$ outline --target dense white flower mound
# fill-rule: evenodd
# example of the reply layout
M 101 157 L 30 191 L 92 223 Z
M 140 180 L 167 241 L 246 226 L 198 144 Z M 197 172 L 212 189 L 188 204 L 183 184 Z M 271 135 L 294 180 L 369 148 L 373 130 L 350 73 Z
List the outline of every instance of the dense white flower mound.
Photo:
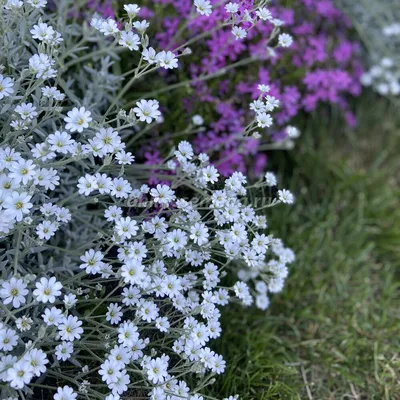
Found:
M 161 116 L 157 100 L 140 100 L 130 112 L 121 112 L 108 120 L 104 111 L 113 101 L 112 89 L 106 90 L 110 82 L 119 82 L 106 74 L 107 59 L 98 63 L 105 70 L 93 79 L 103 96 L 91 95 L 85 88 L 68 84 L 65 43 L 74 51 L 79 36 L 72 28 L 67 38 L 41 19 L 39 11 L 46 2 L 30 0 L 25 3 L 9 0 L 3 10 L 2 25 L 14 28 L 13 41 L 7 36 L 10 61 L 0 74 L 0 118 L 2 133 L 0 148 L 0 231 L 2 238 L 0 296 L 0 364 L 1 398 L 38 399 L 44 395 L 57 400 L 90 399 L 115 400 L 127 395 L 159 399 L 202 399 L 215 374 L 224 373 L 226 361 L 210 348 L 212 340 L 221 336 L 220 308 L 234 301 L 267 309 L 270 293 L 280 292 L 288 272 L 287 265 L 295 260 L 293 252 L 267 232 L 266 217 L 261 212 L 278 203 L 293 203 L 290 191 L 280 189 L 274 197 L 270 188 L 278 183 L 275 175 L 269 171 L 264 180 L 250 186 L 245 176 L 237 172 L 223 182 L 205 154 L 195 154 L 189 142 L 182 141 L 158 169 L 162 183 L 148 187 L 148 166 L 137 164 L 124 141 L 142 123 L 152 123 Z M 274 100 L 270 97 L 266 103 L 255 103 L 258 125 L 268 125 L 267 110 L 275 108 Z M 174 56 L 165 51 L 156 63 L 160 68 L 175 67 Z M 122 46 L 135 49 L 139 39 L 133 34 L 124 34 L 119 41 Z M 29 32 L 14 33 L 21 18 L 32 22 Z M 113 35 L 118 29 L 112 22 L 103 23 L 99 30 Z M 125 8 L 131 19 L 138 13 L 134 4 Z M 249 204 L 248 191 L 258 196 L 256 206 Z M 210 12 L 206 1 L 195 4 L 204 13 Z M 13 47 L 20 52 L 12 54 Z

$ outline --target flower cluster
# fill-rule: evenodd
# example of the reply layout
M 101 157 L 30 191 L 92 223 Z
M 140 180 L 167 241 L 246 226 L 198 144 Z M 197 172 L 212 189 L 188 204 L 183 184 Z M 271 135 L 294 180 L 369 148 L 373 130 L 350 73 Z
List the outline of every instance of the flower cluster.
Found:
M 338 3 L 353 20 L 357 22 L 358 30 L 361 39 L 365 44 L 367 60 L 370 67 L 361 77 L 361 81 L 364 86 L 371 87 L 382 96 L 398 96 L 400 93 L 400 59 L 398 55 L 400 47 L 400 14 L 397 2 L 392 0 L 372 0 L 367 3 L 357 3 L 347 0 L 338 0 Z
M 2 241 L 0 295 L 0 366 L 1 398 L 51 398 L 55 400 L 96 399 L 117 400 L 127 395 L 155 400 L 214 399 L 207 392 L 215 376 L 224 372 L 227 362 L 212 349 L 212 340 L 221 336 L 220 308 L 234 302 L 266 310 L 270 295 L 282 290 L 294 253 L 268 232 L 265 211 L 280 203 L 292 204 L 295 198 L 287 189 L 276 190 L 277 178 L 271 171 L 252 185 L 240 171 L 223 180 L 206 153 L 197 154 L 188 141 L 182 141 L 154 168 L 136 162 L 131 150 L 132 144 L 163 119 L 158 101 L 148 94 L 136 102 L 129 111 L 119 109 L 118 103 L 134 82 L 152 70 L 176 68 L 176 56 L 168 50 L 155 51 L 148 46 L 145 21 L 134 21 L 140 7 L 133 4 L 124 7 L 129 20 L 123 28 L 111 19 L 92 18 L 92 27 L 67 21 L 74 2 L 60 2 L 54 13 L 45 12 L 45 1 L 7 1 L 2 7 L 1 30 L 6 33 L 0 82 L 0 119 L 3 139 L 0 148 L 0 232 Z M 112 62 L 124 48 L 140 53 L 131 80 L 121 88 L 121 80 L 110 72 Z M 256 127 L 270 125 L 268 112 L 277 107 L 277 100 L 266 94 L 269 88 L 260 85 L 262 95 L 251 105 L 255 113 L 254 122 L 244 132 L 250 134 Z M 149 176 L 155 169 L 162 183 L 148 186 Z M 200 12 L 208 13 L 207 2 L 195 1 Z
M 289 133 L 296 124 L 295 118 L 303 111 L 312 112 L 322 103 L 332 104 L 341 109 L 349 125 L 357 123 L 349 105 L 349 99 L 360 95 L 362 70 L 359 56 L 360 44 L 349 39 L 351 23 L 329 0 L 320 1 L 304 0 L 286 8 L 274 3 L 260 5 L 256 2 L 245 0 L 225 2 L 203 0 L 195 1 L 193 6 L 192 0 L 157 0 L 158 8 L 157 14 L 147 8 L 145 1 L 138 15 L 150 20 L 156 29 L 155 38 L 163 47 L 173 51 L 184 49 L 187 42 L 193 51 L 180 65 L 180 73 L 187 77 L 186 82 L 176 82 L 171 74 L 162 72 L 159 93 L 166 93 L 175 100 L 168 103 L 168 96 L 163 103 L 168 112 L 176 112 L 177 103 L 183 104 L 176 123 L 187 124 L 186 115 L 201 116 L 201 122 L 184 131 L 182 136 L 198 133 L 194 143 L 197 150 L 213 154 L 213 160 L 221 174 L 226 176 L 237 170 L 260 176 L 265 168 L 267 160 L 265 150 L 277 148 L 293 148 L 292 138 Z M 242 133 L 253 120 L 253 110 L 247 106 L 259 98 L 259 83 L 270 87 L 269 94 L 280 102 L 273 121 L 264 117 L 259 137 L 248 136 L 244 139 Z M 158 163 L 164 154 L 162 150 L 168 143 L 168 132 L 174 128 L 164 125 L 153 132 L 155 144 L 146 146 L 140 155 L 150 165 Z M 166 82 L 173 83 L 170 88 L 164 87 Z
M 366 86 L 372 86 L 380 94 L 385 96 L 390 95 L 396 96 L 400 94 L 400 71 L 397 64 L 390 58 L 385 57 L 381 59 L 380 63 L 371 67 L 371 68 L 362 75 L 361 80 L 362 84 Z

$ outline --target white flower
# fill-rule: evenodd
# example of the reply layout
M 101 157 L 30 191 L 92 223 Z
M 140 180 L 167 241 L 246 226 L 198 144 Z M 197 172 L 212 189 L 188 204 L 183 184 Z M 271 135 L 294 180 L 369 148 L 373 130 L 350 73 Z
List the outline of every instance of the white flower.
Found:
M 28 120 L 32 119 L 38 115 L 36 111 L 36 107 L 31 103 L 22 103 L 15 108 L 15 112 L 17 112 L 23 120 L 30 119 Z
M 97 16 L 93 16 L 90 22 L 90 25 L 95 29 L 99 31 L 102 27 L 102 25 L 105 20 L 102 18 L 98 18 Z
M 41 169 L 37 169 L 35 173 L 34 184 L 42 186 L 47 190 L 54 190 L 56 185 L 57 186 L 58 186 L 60 182 L 59 183 L 60 178 L 57 174 L 57 172 L 55 169 L 51 168 L 49 169 L 43 168 Z
M 166 237 L 167 241 L 169 247 L 174 250 L 178 250 L 184 248 L 187 243 L 187 236 L 185 232 L 180 229 L 174 229 L 173 231 L 168 233 Z
M 27 286 L 22 279 L 18 279 L 14 277 L 12 277 L 9 282 L 5 281 L 2 285 L 0 291 L 0 296 L 3 300 L 3 304 L 8 304 L 12 303 L 13 308 L 18 308 L 26 302 L 25 296 L 29 293 Z
M 50 26 L 45 23 L 39 23 L 38 25 L 34 25 L 30 32 L 31 33 L 33 38 L 42 41 L 48 41 L 52 40 L 55 33 L 54 29 Z
M 12 178 L 15 183 L 21 183 L 26 184 L 34 178 L 36 173 L 35 170 L 36 166 L 33 164 L 32 160 L 27 160 L 21 159 L 12 163 L 10 167 L 10 172 L 9 177 Z
M 155 64 L 157 61 L 157 54 L 155 50 L 151 47 L 144 49 L 142 53 L 143 59 L 146 61 L 150 64 Z
M 7 2 L 5 6 L 3 6 L 7 9 L 13 9 L 13 8 L 17 9 L 22 7 L 23 6 L 23 2 L 19 0 L 7 0 Z
M 209 16 L 212 12 L 212 6 L 209 0 L 194 0 L 194 4 L 198 13 L 201 15 Z
M 266 107 L 267 111 L 271 111 L 279 107 L 280 101 L 276 98 L 272 96 L 268 95 L 266 97 Z
M 27 0 L 27 3 L 31 5 L 33 7 L 37 9 L 45 7 L 46 3 L 47 5 L 47 0 Z
M 190 229 L 191 234 L 190 237 L 194 242 L 200 246 L 208 242 L 208 236 L 209 238 L 208 229 L 203 223 L 198 223 L 196 222 Z
M 262 112 L 258 114 L 256 118 L 258 126 L 263 128 L 265 127 L 269 127 L 272 125 L 273 121 L 271 115 L 264 112 Z
M 219 174 L 217 169 L 214 166 L 210 165 L 202 169 L 202 175 L 206 182 L 209 182 L 214 183 L 218 181 Z
M 234 14 L 238 12 L 239 8 L 239 4 L 231 2 L 225 5 L 225 10 L 229 13 Z
M 22 332 L 30 330 L 32 326 L 33 321 L 30 317 L 24 316 L 23 317 L 17 318 L 15 322 L 18 329 Z
M 125 218 L 121 218 L 116 221 L 115 228 L 115 232 L 125 240 L 126 239 L 130 239 L 137 234 L 139 228 L 138 228 L 136 220 L 129 218 L 131 217 L 127 217 Z
M 264 310 L 266 310 L 269 306 L 269 299 L 266 295 L 262 294 L 257 296 L 256 297 L 256 305 L 259 309 Z
M 151 189 L 150 193 L 153 198 L 155 202 L 163 205 L 167 205 L 176 198 L 174 192 L 169 186 L 165 185 L 158 184 L 156 187 Z
M 103 364 L 102 363 L 98 372 L 101 375 L 101 379 L 106 382 L 107 385 L 117 380 L 117 379 L 121 374 L 121 367 L 118 363 L 113 360 L 108 360 L 107 358 Z
M 117 221 L 121 216 L 122 214 L 122 209 L 119 207 L 115 206 L 111 206 L 106 209 L 104 214 L 106 219 L 111 222 L 113 221 Z
M 267 185 L 268 186 L 272 187 L 277 185 L 277 180 L 276 175 L 271 172 L 266 172 L 265 176 L 265 180 Z
M 168 374 L 167 370 L 168 366 L 168 362 L 159 357 L 155 358 L 157 359 L 153 359 L 149 361 L 149 362 L 146 366 L 148 379 L 154 384 L 161 383 L 163 383 L 168 375 Z
M 112 195 L 118 198 L 128 198 L 129 194 L 132 192 L 132 188 L 128 181 L 122 178 L 114 178 L 111 185 L 111 195 Z
M 5 215 L 19 222 L 23 220 L 23 215 L 29 213 L 29 210 L 34 206 L 30 201 L 32 197 L 25 192 L 19 193 L 14 190 L 11 195 L 7 197 L 2 206 L 5 208 Z
M 256 11 L 256 15 L 261 19 L 265 21 L 266 20 L 270 20 L 272 19 L 272 15 L 270 11 L 265 7 L 262 7 Z
M 127 13 L 129 18 L 132 19 L 136 17 L 136 16 L 139 12 L 141 8 L 139 6 L 135 4 L 127 4 L 123 6 L 125 7 L 124 8 Z
M 286 129 L 286 131 L 289 137 L 290 138 L 294 139 L 299 137 L 300 135 L 300 130 L 293 126 L 287 126 Z
M 263 84 L 260 84 L 259 83 L 258 88 L 262 93 L 266 93 L 270 91 L 270 86 L 268 85 Z
M 99 273 L 101 269 L 103 263 L 102 261 L 104 257 L 104 256 L 100 251 L 96 251 L 92 249 L 86 251 L 84 255 L 79 258 L 84 262 L 80 266 L 80 268 L 85 269 L 86 269 L 86 273 L 91 274 Z
M 148 27 L 149 27 L 149 23 L 145 20 L 141 21 L 137 21 L 133 23 L 133 27 L 140 33 L 143 35 Z
M 118 341 L 126 347 L 131 346 L 139 339 L 138 329 L 132 322 L 128 321 L 126 321 L 121 324 L 118 328 Z
M 157 100 L 141 100 L 136 103 L 136 107 L 133 110 L 141 122 L 144 122 L 151 123 L 153 119 L 155 120 L 159 118 L 161 115 L 160 111 L 158 110 L 159 106 L 159 104 Z
M 144 266 L 139 262 L 133 260 L 121 266 L 121 275 L 123 278 L 125 283 L 130 284 L 140 284 L 145 276 L 144 270 Z
M 14 88 L 13 90 L 14 82 L 12 78 L 6 77 L 1 74 L 0 75 L 0 100 L 4 98 L 5 97 L 9 97 L 13 92 L 14 94 Z
M 14 364 L 12 368 L 8 369 L 7 379 L 10 383 L 10 386 L 16 389 L 22 389 L 25 385 L 29 383 L 33 377 L 33 372 L 28 362 L 23 359 Z
M 118 324 L 120 321 L 123 314 L 121 310 L 123 309 L 116 303 L 109 303 L 111 304 L 107 307 L 106 320 L 108 321 L 112 324 Z
M 121 33 L 121 37 L 118 43 L 124 47 L 126 47 L 130 50 L 139 50 L 140 41 L 140 37 L 136 34 L 130 31 L 131 32 L 122 31 Z
M 162 68 L 169 69 L 177 68 L 178 66 L 178 60 L 173 52 L 169 51 L 162 51 L 156 55 L 156 60 Z
M 170 328 L 170 324 L 167 318 L 165 317 L 158 317 L 156 320 L 156 326 L 160 331 L 161 332 L 168 332 L 169 328 Z
M 293 41 L 293 39 L 291 35 L 284 33 L 279 35 L 278 40 L 279 45 L 283 47 L 289 47 L 292 45 Z
M 119 32 L 117 22 L 110 18 L 108 19 L 103 21 L 100 26 L 100 32 L 102 32 L 105 36 L 114 35 L 114 34 Z
M 57 307 L 52 307 L 51 309 L 47 308 L 44 310 L 44 314 L 42 314 L 42 317 L 45 323 L 49 326 L 58 326 L 62 319 L 63 319 L 62 312 L 61 310 L 56 308 Z
M 123 150 L 122 150 L 115 154 L 115 159 L 118 160 L 118 164 L 123 165 L 129 165 L 133 163 L 135 159 L 131 152 L 127 152 Z
M 81 133 L 84 128 L 88 128 L 89 124 L 92 120 L 90 111 L 88 111 L 83 107 L 78 108 L 74 107 L 72 110 L 67 113 L 67 117 L 64 118 L 64 120 L 67 124 L 65 128 L 72 132 L 77 132 Z
M 71 140 L 71 135 L 64 131 L 55 131 L 55 133 L 48 136 L 47 141 L 50 145 L 50 150 L 56 152 L 62 153 L 63 154 L 67 154 L 71 152 L 73 148 L 74 147 L 72 147 L 75 142 L 72 138 Z
M 64 295 L 63 302 L 67 310 L 75 306 L 77 302 L 77 298 L 75 294 L 70 293 L 66 295 Z
M 234 36 L 235 36 L 236 40 L 240 40 L 245 38 L 247 35 L 247 34 L 246 30 L 240 27 L 236 26 L 234 26 L 231 31 Z
M 56 298 L 61 295 L 61 290 L 63 286 L 60 282 L 58 282 L 54 276 L 49 279 L 42 277 L 39 282 L 36 283 L 36 289 L 32 292 L 38 302 L 47 303 L 54 303 Z
M 293 194 L 289 191 L 285 189 L 278 191 L 279 200 L 283 203 L 290 204 L 294 203 L 294 198 Z
M 64 361 L 68 360 L 71 356 L 73 352 L 73 343 L 64 341 L 63 342 L 55 347 L 55 354 L 57 359 L 60 360 Z
M 53 98 L 58 101 L 61 101 L 65 99 L 65 94 L 62 93 L 55 87 L 46 86 L 41 89 L 43 96 L 44 96 L 48 98 Z
M 63 388 L 59 387 L 57 388 L 57 392 L 54 396 L 53 399 L 56 400 L 74 400 L 77 398 L 77 394 L 74 392 L 72 388 L 68 386 L 64 386 Z
M 195 115 L 192 117 L 192 121 L 194 125 L 198 126 L 202 126 L 204 123 L 204 119 L 199 115 Z
M 29 60 L 29 68 L 31 72 L 38 78 L 47 79 L 55 77 L 57 75 L 57 71 L 52 68 L 54 64 L 54 60 L 51 59 L 48 55 L 43 53 L 39 53 L 32 56 Z
M 81 335 L 84 331 L 82 327 L 81 328 L 82 322 L 75 316 L 70 315 L 67 317 L 65 317 L 57 327 L 62 340 L 67 341 L 73 341 L 76 339 L 80 339 Z
M 2 325 L 0 325 L 0 351 L 4 351 L 6 352 L 10 351 L 17 345 L 19 337 L 18 336 L 14 330 L 9 328 L 1 328 Z
M 40 349 L 33 348 L 24 355 L 23 359 L 28 363 L 33 374 L 37 376 L 38 377 L 46 371 L 46 367 L 45 365 L 49 362 L 45 353 Z

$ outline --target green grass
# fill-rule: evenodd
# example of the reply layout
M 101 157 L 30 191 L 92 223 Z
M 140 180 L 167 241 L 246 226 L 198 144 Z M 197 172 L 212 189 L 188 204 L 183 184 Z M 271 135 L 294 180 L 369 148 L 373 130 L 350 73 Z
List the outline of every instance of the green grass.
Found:
M 382 101 L 368 95 L 360 104 L 358 114 L 360 125 L 356 132 L 347 132 L 334 116 L 319 115 L 310 120 L 297 147 L 291 154 L 280 154 L 272 161 L 280 170 L 281 182 L 292 182 L 291 189 L 297 196 L 296 206 L 274 208 L 270 217 L 271 229 L 296 251 L 297 257 L 284 291 L 273 299 L 272 305 L 266 314 L 237 308 L 224 315 L 224 336 L 217 348 L 230 361 L 227 373 L 218 381 L 216 394 L 222 397 L 227 394 L 240 393 L 243 399 L 398 399 L 400 395 L 400 307 L 399 294 L 400 226 L 399 168 L 400 164 L 400 118 L 395 119 L 396 109 Z

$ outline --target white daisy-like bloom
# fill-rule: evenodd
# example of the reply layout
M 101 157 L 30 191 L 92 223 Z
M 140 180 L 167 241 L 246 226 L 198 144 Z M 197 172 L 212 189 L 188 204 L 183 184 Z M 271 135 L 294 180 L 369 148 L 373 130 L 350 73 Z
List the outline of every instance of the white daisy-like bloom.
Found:
M 234 36 L 235 36 L 236 40 L 240 40 L 245 38 L 247 35 L 247 31 L 241 27 L 237 26 L 234 26 L 231 31 Z
M 293 204 L 294 202 L 294 197 L 292 193 L 288 190 L 284 189 L 278 191 L 279 200 L 283 203 L 289 204 Z
M 34 375 L 32 369 L 27 361 L 22 359 L 16 363 L 7 371 L 8 373 L 7 379 L 9 382 L 11 387 L 15 389 L 22 389 L 25 385 L 30 383 Z
M 23 6 L 23 2 L 19 0 L 7 0 L 7 2 L 4 7 L 9 10 L 21 8 Z
M 33 205 L 30 201 L 32 197 L 25 192 L 19 193 L 15 191 L 11 193 L 11 195 L 7 197 L 3 203 L 3 208 L 5 209 L 4 214 L 8 217 L 17 221 L 22 221 L 24 214 L 28 214 Z
M 153 64 L 157 63 L 157 52 L 151 47 L 147 47 L 149 48 L 145 48 L 142 53 L 143 59 L 149 63 L 149 64 Z
M 158 184 L 156 187 L 151 189 L 150 193 L 156 203 L 167 205 L 176 198 L 174 192 L 169 186 L 165 185 Z
M 118 43 L 124 47 L 126 47 L 130 50 L 139 50 L 140 41 L 140 37 L 136 34 L 130 31 L 130 32 L 123 31 L 122 30 L 120 39 Z
M 204 123 L 204 121 L 203 117 L 197 114 L 193 116 L 192 119 L 193 124 L 197 126 L 202 126 Z
M 234 14 L 238 12 L 239 8 L 239 4 L 231 2 L 229 2 L 229 3 L 225 5 L 225 10 L 229 13 Z
M 41 41 L 45 41 L 47 42 L 53 39 L 55 32 L 54 28 L 50 26 L 45 23 L 40 23 L 38 24 L 33 26 L 33 27 L 30 31 L 31 34 L 34 39 L 37 39 Z
M 15 108 L 15 112 L 18 113 L 23 120 L 27 119 L 31 119 L 35 118 L 38 114 L 36 110 L 36 107 L 31 103 L 22 103 Z
M 293 40 L 292 36 L 286 33 L 284 33 L 279 35 L 278 40 L 279 45 L 283 47 L 289 47 L 292 45 L 293 41 Z
M 178 66 L 178 60 L 173 52 L 169 51 L 161 51 L 161 52 L 157 54 L 156 59 L 160 66 L 165 69 L 170 69 L 177 68 Z
M 300 135 L 300 130 L 297 128 L 293 126 L 287 126 L 286 128 L 286 132 L 289 138 L 295 139 L 299 137 Z
M 9 97 L 14 91 L 13 86 L 14 88 L 14 80 L 9 77 L 0 74 L 0 100 L 1 100 L 5 97 Z
M 31 329 L 33 322 L 32 318 L 25 316 L 18 318 L 15 322 L 18 329 L 22 332 L 28 331 Z
M 268 186 L 272 187 L 277 185 L 277 179 L 275 174 L 271 172 L 266 172 L 265 176 L 265 180 L 267 185 Z
M 57 297 L 61 296 L 61 290 L 63 286 L 60 282 L 58 282 L 54 276 L 49 279 L 42 277 L 39 282 L 36 282 L 36 289 L 32 292 L 38 302 L 45 303 L 49 302 L 50 303 L 54 303 Z
M 272 126 L 273 122 L 271 115 L 264 112 L 260 112 L 262 113 L 257 114 L 256 121 L 257 119 L 257 125 L 262 128 Z
M 67 117 L 63 118 L 66 123 L 65 128 L 72 132 L 77 132 L 81 133 L 84 129 L 89 127 L 89 124 L 92 120 L 91 116 L 91 112 L 87 110 L 83 107 L 78 108 L 74 107 L 72 110 L 67 113 Z
M 113 35 L 119 32 L 119 29 L 117 24 L 116 21 L 110 18 L 106 20 L 103 20 L 100 26 L 100 32 L 101 32 L 106 36 Z
M 84 331 L 82 327 L 82 322 L 75 316 L 70 315 L 67 317 L 65 317 L 57 327 L 62 340 L 67 341 L 73 341 L 77 338 L 79 340 Z
M 132 109 L 141 122 L 151 123 L 153 120 L 157 120 L 161 115 L 161 112 L 157 109 L 159 108 L 159 104 L 157 100 L 141 100 L 136 103 L 136 107 Z
M 256 12 L 256 15 L 262 20 L 266 21 L 267 20 L 272 20 L 272 15 L 270 11 L 265 7 L 261 7 L 263 8 L 259 8 Z
M 27 3 L 33 7 L 37 9 L 39 9 L 45 7 L 47 3 L 47 0 L 27 0 Z
M 44 96 L 48 98 L 53 98 L 58 101 L 61 101 L 65 99 L 65 94 L 62 93 L 55 87 L 46 86 L 41 89 Z
M 73 400 L 77 399 L 77 395 L 71 387 L 66 385 L 67 386 L 59 387 L 57 389 L 57 393 L 55 393 L 53 399 L 56 400 Z
M 143 21 L 136 21 L 132 24 L 135 29 L 143 36 L 147 29 L 150 25 L 146 20 L 141 20 Z
M 139 12 L 141 8 L 138 5 L 134 4 L 126 4 L 125 6 L 124 4 L 124 9 L 127 13 L 128 17 L 131 19 L 135 18 Z
M 13 308 L 18 308 L 22 305 L 26 303 L 26 296 L 29 292 L 26 284 L 22 279 L 18 279 L 13 276 L 9 281 L 5 281 L 1 286 L 0 292 L 0 296 L 2 299 L 4 304 L 12 304 Z
M 194 0 L 194 4 L 196 8 L 196 11 L 201 15 L 209 16 L 212 12 L 212 6 L 209 0 Z

